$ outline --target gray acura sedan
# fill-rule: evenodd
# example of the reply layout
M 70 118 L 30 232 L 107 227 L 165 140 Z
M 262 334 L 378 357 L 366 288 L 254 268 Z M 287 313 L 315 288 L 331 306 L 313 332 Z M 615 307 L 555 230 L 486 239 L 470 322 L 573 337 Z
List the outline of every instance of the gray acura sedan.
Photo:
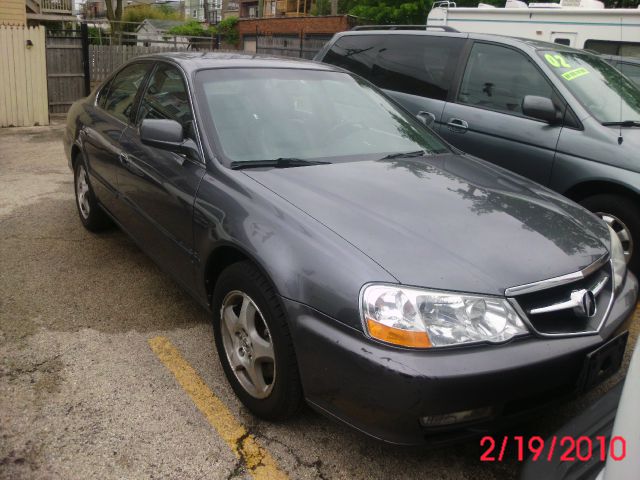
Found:
M 370 83 L 341 69 L 311 62 L 243 56 L 182 53 L 141 57 L 121 67 L 88 97 L 75 103 L 69 113 L 64 142 L 74 180 L 80 222 L 93 232 L 115 223 L 211 313 L 217 350 L 227 378 L 244 405 L 257 416 L 274 420 L 292 416 L 303 402 L 374 437 L 398 444 L 419 444 L 426 440 L 459 438 L 511 422 L 556 400 L 588 389 L 619 369 L 638 292 L 636 277 L 627 272 L 619 238 L 602 221 L 573 202 L 508 171 L 457 151 Z

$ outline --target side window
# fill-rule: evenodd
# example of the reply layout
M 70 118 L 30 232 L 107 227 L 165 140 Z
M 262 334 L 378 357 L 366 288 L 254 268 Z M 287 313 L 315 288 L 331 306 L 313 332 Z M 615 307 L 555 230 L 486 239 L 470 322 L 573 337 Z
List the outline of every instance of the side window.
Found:
M 556 38 L 554 41 L 554 43 L 563 45 L 570 46 L 570 39 L 568 38 Z
M 632 64 L 620 63 L 618 64 L 614 64 L 619 70 L 633 82 L 640 87 L 640 64 Z
M 129 122 L 137 93 L 143 81 L 150 64 L 142 63 L 131 65 L 123 69 L 112 81 L 103 108 L 124 122 Z
M 337 40 L 326 54 L 322 61 L 345 69 L 357 74 L 371 81 L 371 71 L 376 56 L 378 52 L 378 48 L 382 41 L 382 37 L 378 35 L 346 35 Z
M 182 125 L 186 136 L 195 140 L 195 135 L 193 129 L 193 117 L 185 84 L 181 72 L 175 67 L 161 62 L 153 73 L 141 102 L 138 118 L 138 125 L 145 119 L 169 119 L 177 121 Z
M 491 44 L 475 43 L 470 54 L 458 96 L 458 102 L 466 104 L 496 110 L 518 115 L 522 115 L 522 101 L 526 95 L 532 95 L 553 98 L 553 90 L 548 81 L 525 55 L 513 49 Z
M 373 80 L 380 88 L 442 100 L 446 100 L 457 61 L 464 42 L 462 38 L 441 37 L 421 35 L 388 35 L 380 51 L 374 69 Z

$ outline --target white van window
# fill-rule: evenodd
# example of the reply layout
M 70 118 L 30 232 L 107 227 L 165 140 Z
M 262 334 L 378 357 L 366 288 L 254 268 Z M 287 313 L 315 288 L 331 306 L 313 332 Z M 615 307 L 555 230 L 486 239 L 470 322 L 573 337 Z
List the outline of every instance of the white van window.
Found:
M 624 56 L 640 57 L 640 43 L 636 42 L 607 41 L 603 40 L 594 40 L 590 39 L 586 40 L 584 48 L 590 50 L 603 54 Z
M 496 45 L 483 43 L 476 43 L 473 47 L 465 71 L 458 98 L 460 103 L 506 112 L 517 115 L 522 115 L 522 101 L 526 95 L 532 95 L 552 98 L 553 90 L 548 81 L 525 55 L 513 49 Z

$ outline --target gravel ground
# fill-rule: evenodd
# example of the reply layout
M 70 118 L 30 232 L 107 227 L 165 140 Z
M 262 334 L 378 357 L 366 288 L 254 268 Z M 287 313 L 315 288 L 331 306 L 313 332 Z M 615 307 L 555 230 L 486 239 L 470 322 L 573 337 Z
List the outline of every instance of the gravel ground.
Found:
M 67 167 L 61 142 L 62 123 L 47 127 L 1 129 L 0 138 L 0 478 L 215 478 L 244 478 L 248 475 L 225 442 L 221 439 L 149 348 L 147 340 L 158 335 L 167 336 L 215 393 L 276 460 L 290 478 L 320 478 L 381 479 L 396 478 L 479 479 L 514 478 L 521 467 L 510 454 L 504 463 L 481 464 L 478 441 L 440 449 L 408 449 L 385 446 L 305 409 L 296 419 L 276 425 L 255 420 L 236 400 L 218 364 L 207 314 L 117 229 L 97 236 L 89 233 L 80 225 L 73 199 L 72 175 Z M 621 379 L 629 359 L 627 354 L 624 369 L 615 378 L 583 398 L 553 408 L 530 424 L 519 427 L 518 434 L 546 436 Z M 637 317 L 631 335 L 630 346 L 634 344 L 638 333 Z

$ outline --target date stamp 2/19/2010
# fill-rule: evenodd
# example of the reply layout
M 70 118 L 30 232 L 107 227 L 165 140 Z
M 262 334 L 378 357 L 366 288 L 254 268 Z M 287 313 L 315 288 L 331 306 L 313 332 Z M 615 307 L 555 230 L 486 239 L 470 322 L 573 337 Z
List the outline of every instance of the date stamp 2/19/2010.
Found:
M 491 436 L 483 436 L 480 441 L 480 446 L 483 450 L 480 456 L 480 462 L 502 462 L 509 459 L 509 456 L 514 455 L 519 463 L 530 458 L 533 461 L 548 461 L 573 462 L 606 461 L 609 457 L 614 461 L 622 461 L 626 455 L 626 442 L 623 437 L 615 436 L 610 439 L 604 436 L 596 436 L 592 438 L 587 436 L 574 437 L 570 436 L 555 436 L 545 439 L 539 436 L 526 437 L 515 435 L 495 438 Z

